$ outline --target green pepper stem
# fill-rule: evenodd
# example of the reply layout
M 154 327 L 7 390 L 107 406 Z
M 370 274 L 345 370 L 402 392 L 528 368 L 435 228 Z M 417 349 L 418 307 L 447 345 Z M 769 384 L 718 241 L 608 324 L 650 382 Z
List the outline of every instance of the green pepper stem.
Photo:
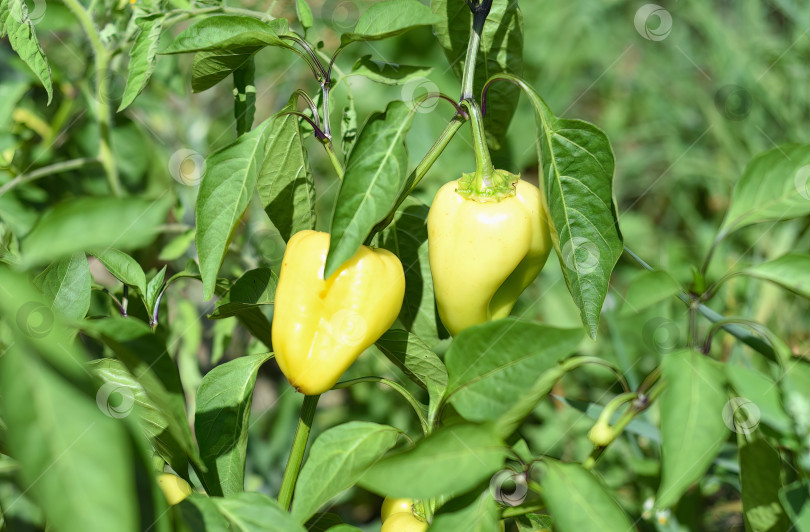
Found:
M 476 162 L 476 166 L 473 189 L 478 192 L 489 190 L 494 186 L 493 180 L 494 170 L 487 144 L 484 132 L 483 117 L 480 109 L 477 103 L 472 100 L 463 100 L 461 104 L 469 113 L 472 130 L 473 144 Z
M 286 510 L 290 510 L 294 492 L 308 440 L 316 408 L 320 395 L 304 396 L 304 399 L 298 424 L 289 458 L 286 466 L 278 499 L 279 504 Z
M 471 7 L 473 14 L 473 24 L 463 70 L 461 100 L 474 99 L 473 93 L 474 87 L 474 76 L 478 51 L 480 46 L 481 36 L 485 22 L 491 8 L 492 0 L 485 0 L 480 4 Z

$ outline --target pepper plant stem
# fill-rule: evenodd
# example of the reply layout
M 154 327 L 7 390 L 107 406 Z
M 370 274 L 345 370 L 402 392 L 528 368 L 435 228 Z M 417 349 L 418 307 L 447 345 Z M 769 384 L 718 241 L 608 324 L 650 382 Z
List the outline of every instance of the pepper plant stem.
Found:
M 473 14 L 473 19 L 472 30 L 469 42 L 463 71 L 462 84 L 461 100 L 474 99 L 473 91 L 474 87 L 474 76 L 477 57 L 484 25 L 492 4 L 492 0 L 485 0 L 480 4 L 471 7 Z
M 104 169 L 112 195 L 117 197 L 122 195 L 122 191 L 111 145 L 111 122 L 112 116 L 109 101 L 109 84 L 108 73 L 110 54 L 104 45 L 89 13 L 78 0 L 64 0 L 65 4 L 78 20 L 90 42 L 93 51 L 95 64 L 95 83 L 97 107 L 97 119 L 100 131 L 100 135 L 98 157 Z
M 278 498 L 279 504 L 286 510 L 290 510 L 296 483 L 299 475 L 304 454 L 307 444 L 316 408 L 320 395 L 304 396 L 304 399 L 298 424 L 290 454 L 283 477 L 281 489 Z
M 463 100 L 461 104 L 463 108 L 467 110 L 471 118 L 472 136 L 476 165 L 474 189 L 479 192 L 489 189 L 493 186 L 492 180 L 494 173 L 494 168 L 488 148 L 484 132 L 483 117 L 480 109 L 477 103 L 471 100 Z

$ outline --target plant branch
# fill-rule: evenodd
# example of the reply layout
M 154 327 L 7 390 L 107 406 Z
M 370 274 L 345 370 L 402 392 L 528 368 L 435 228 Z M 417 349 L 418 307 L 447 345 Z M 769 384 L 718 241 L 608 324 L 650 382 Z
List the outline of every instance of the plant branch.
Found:
M 777 356 L 772 346 L 761 339 L 751 334 L 742 327 L 733 324 L 722 325 L 722 329 L 753 349 L 770 359 L 776 361 Z M 697 312 L 705 318 L 714 323 L 718 322 L 727 318 L 703 304 L 697 304 Z M 624 251 L 636 262 L 645 269 L 651 271 L 656 270 L 640 257 L 625 246 Z M 688 306 L 697 298 L 683 290 L 676 296 Z
M 320 395 L 311 396 L 307 395 L 304 399 L 299 420 L 290 454 L 284 474 L 278 500 L 279 504 L 286 510 L 290 510 L 296 483 L 299 475 L 304 454 L 307 444 L 316 408 Z
M 111 143 L 111 127 L 112 115 L 109 100 L 109 81 L 108 72 L 110 57 L 110 53 L 104 45 L 89 13 L 78 0 L 64 0 L 65 4 L 78 20 L 90 42 L 93 52 L 95 64 L 95 82 L 97 109 L 97 120 L 100 132 L 98 157 L 105 171 L 109 187 L 113 196 L 121 196 L 122 192 Z
M 56 163 L 38 169 L 26 174 L 20 174 L 10 181 L 0 187 L 0 197 L 10 190 L 22 184 L 26 183 L 51 175 L 69 171 L 91 164 L 100 162 L 99 158 L 79 158 Z
M 480 46 L 481 36 L 485 22 L 490 10 L 492 4 L 492 0 L 484 0 L 479 4 L 469 4 L 471 10 L 473 14 L 472 30 L 468 44 L 467 53 L 463 70 L 461 100 L 474 100 L 473 92 L 474 86 L 474 77 L 478 51 Z

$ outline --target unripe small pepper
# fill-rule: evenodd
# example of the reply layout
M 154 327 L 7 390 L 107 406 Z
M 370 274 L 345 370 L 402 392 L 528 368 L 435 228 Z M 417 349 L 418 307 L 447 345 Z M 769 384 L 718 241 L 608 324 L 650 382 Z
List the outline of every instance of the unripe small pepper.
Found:
M 401 498 L 385 498 L 381 510 L 381 517 L 382 525 L 381 532 L 425 532 L 428 528 L 428 523 L 424 521 L 415 514 L 414 503 L 411 499 Z
M 180 503 L 192 493 L 192 488 L 185 480 L 176 475 L 169 473 L 161 473 L 157 475 L 157 481 L 169 505 L 175 505 Z
M 283 259 L 275 294 L 272 330 L 272 341 L 278 365 L 291 384 L 305 395 L 316 395 L 329 390 L 363 351 L 374 343 L 396 320 L 404 298 L 405 280 L 401 262 L 395 255 L 385 249 L 372 249 L 364 245 L 327 280 L 323 278 L 330 237 L 328 233 L 306 230 L 297 233 L 289 240 Z
M 472 108 L 477 171 L 445 184 L 437 193 L 430 208 L 427 223 L 430 264 L 439 316 L 450 333 L 456 335 L 467 327 L 508 316 L 518 297 L 538 275 L 545 263 L 552 247 L 545 206 L 540 190 L 535 186 L 506 171 L 493 169 L 480 129 L 476 127 L 477 109 Z

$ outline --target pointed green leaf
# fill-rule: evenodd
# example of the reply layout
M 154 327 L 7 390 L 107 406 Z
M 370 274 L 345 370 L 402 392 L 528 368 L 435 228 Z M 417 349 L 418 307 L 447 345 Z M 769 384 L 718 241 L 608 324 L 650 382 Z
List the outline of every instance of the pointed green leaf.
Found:
M 442 496 L 450 496 L 468 491 L 489 477 L 503 465 L 508 450 L 489 425 L 457 424 L 440 429 L 419 442 L 411 449 L 394 453 L 377 462 L 360 479 L 360 485 L 380 495 L 421 499 Z
M 76 320 L 84 319 L 90 307 L 91 295 L 91 276 L 86 256 L 83 252 L 78 252 L 51 265 L 39 276 L 34 281 L 36 286 L 44 293 L 46 298 L 51 304 L 51 309 L 59 315 Z
M 34 265 L 63 257 L 78 251 L 106 249 L 112 247 L 124 250 L 139 248 L 151 242 L 157 234 L 159 226 L 164 222 L 173 199 L 167 195 L 155 200 L 100 197 L 84 197 L 63 201 L 44 213 L 21 243 L 23 258 L 27 264 Z
M 314 442 L 298 479 L 291 514 L 300 522 L 304 523 L 324 504 L 344 490 L 353 486 L 366 470 L 379 460 L 397 441 L 400 432 L 393 427 L 367 422 L 355 421 L 342 424 L 323 432 Z
M 449 380 L 446 394 L 449 401 L 464 418 L 473 421 L 494 420 L 507 413 L 518 398 L 526 396 L 538 379 L 544 372 L 557 366 L 558 362 L 574 352 L 583 337 L 581 329 L 560 329 L 536 323 L 519 321 L 513 317 L 471 327 L 465 330 L 455 338 L 445 356 Z
M 267 131 L 272 121 L 272 117 L 236 140 L 236 141 L 211 155 L 206 161 L 206 169 L 201 182 L 197 201 L 196 218 L 197 230 L 196 241 L 204 289 L 205 300 L 212 298 L 218 272 L 225 255 L 230 238 L 247 206 L 256 185 L 258 173 L 263 160 Z
M 584 470 L 580 464 L 569 464 L 546 458 L 541 476 L 541 485 L 543 489 L 543 498 L 547 505 L 553 520 L 555 530 L 562 532 L 579 532 L 587 530 L 598 530 L 602 532 L 625 532 L 633 530 L 635 527 L 627 515 L 591 472 Z
M 661 365 L 662 374 L 666 387 L 660 398 L 662 447 L 662 478 L 656 499 L 656 507 L 664 509 L 673 506 L 692 483 L 700 479 L 713 461 L 730 432 L 723 419 L 723 411 L 728 399 L 724 374 L 715 361 L 695 351 L 685 350 L 666 355 Z
M 165 15 L 149 15 L 135 20 L 140 30 L 130 50 L 130 56 L 126 86 L 118 110 L 120 112 L 129 106 L 147 85 L 155 68 L 157 51 Z
M 204 376 L 197 393 L 195 424 L 195 432 L 200 449 L 200 454 L 208 469 L 203 475 L 208 494 L 219 496 L 229 496 L 244 491 L 244 479 L 250 409 L 258 370 L 271 356 L 262 353 L 261 355 L 246 355 L 216 367 Z
M 580 311 L 582 321 L 588 329 L 591 337 L 595 338 L 612 271 L 623 251 L 622 235 L 619 229 L 612 189 L 614 166 L 613 152 L 608 139 L 602 130 L 584 121 L 556 118 L 543 100 L 525 81 L 507 74 L 498 74 L 497 79 L 508 80 L 522 88 L 536 110 L 540 131 L 540 137 L 537 146 L 544 174 L 544 187 L 549 207 L 552 240 L 569 290 Z
M 225 498 L 211 498 L 228 521 L 232 532 L 305 532 L 304 528 L 299 524 L 274 500 L 261 493 L 255 492 L 244 492 Z
M 800 480 L 782 488 L 779 493 L 779 497 L 783 507 L 787 512 L 790 517 L 791 523 L 797 532 L 810 532 L 810 485 L 805 481 Z
M 286 19 L 275 19 L 269 22 L 264 22 L 252 17 L 232 15 L 211 15 L 190 26 L 179 34 L 168 47 L 159 52 L 163 54 L 171 54 L 206 51 L 223 51 L 250 48 L 260 49 L 266 46 L 279 46 L 285 48 L 292 48 L 289 44 L 278 37 L 288 31 Z
M 124 284 L 137 288 L 143 296 L 146 294 L 146 279 L 142 268 L 133 258 L 117 249 L 113 248 L 107 248 L 100 250 L 90 250 L 90 253 L 96 257 L 107 269 L 111 274 Z
M 443 505 L 435 516 L 430 527 L 430 532 L 456 532 L 462 530 L 466 532 L 491 532 L 500 529 L 500 512 L 489 489 L 478 494 L 474 491 L 467 495 L 451 501 Z
M 760 222 L 784 220 L 807 215 L 810 211 L 810 145 L 789 144 L 766 151 L 753 158 L 746 167 L 732 194 L 731 204 L 721 227 L 718 239 L 744 226 Z
M 387 85 L 401 85 L 415 79 L 425 78 L 431 73 L 433 69 L 429 67 L 412 66 L 372 60 L 370 55 L 365 55 L 357 60 L 352 69 L 352 75 L 360 75 L 373 81 Z
M 413 112 L 402 101 L 392 101 L 383 113 L 374 113 L 365 124 L 351 153 L 341 185 L 332 219 L 330 247 L 324 274 L 327 279 L 346 261 L 350 259 L 364 242 L 375 225 L 384 219 L 393 207 L 407 177 L 408 154 L 404 142 L 413 118 Z
M 33 72 L 45 88 L 48 95 L 48 105 L 52 101 L 53 91 L 50 67 L 47 58 L 38 41 L 33 23 L 29 18 L 28 8 L 23 0 L 5 0 L 4 9 L 0 10 L 0 38 L 7 35 L 12 48 Z
M 305 31 L 312 26 L 314 21 L 312 12 L 309 6 L 305 0 L 296 0 L 296 10 L 297 16 L 301 24 Z
M 177 473 L 187 478 L 188 460 L 186 453 L 168 430 L 169 421 L 161 412 L 159 408 L 146 392 L 142 385 L 132 375 L 126 367 L 120 360 L 113 358 L 105 358 L 89 362 L 88 367 L 92 373 L 106 384 L 105 392 L 110 391 L 106 402 L 102 401 L 102 408 L 113 417 L 125 417 L 130 413 L 130 409 L 134 410 L 144 433 L 160 455 Z M 120 394 L 121 400 L 118 404 L 113 404 L 112 399 L 114 393 Z
M 742 274 L 770 281 L 806 298 L 810 298 L 810 254 L 789 253 L 778 258 L 746 268 Z
M 385 39 L 405 32 L 415 27 L 433 24 L 439 22 L 439 17 L 433 13 L 429 7 L 417 0 L 386 0 L 370 6 L 359 18 L 352 32 L 345 34 L 341 36 L 341 44 L 345 45 L 355 41 L 367 41 Z
M 298 231 L 315 228 L 315 193 L 314 180 L 309 164 L 307 151 L 304 145 L 298 116 L 289 114 L 279 114 L 274 118 L 269 132 L 262 164 L 257 183 L 258 192 L 264 210 L 285 241 Z M 288 104 L 280 113 L 288 113 L 296 110 L 297 95 L 293 95 Z

